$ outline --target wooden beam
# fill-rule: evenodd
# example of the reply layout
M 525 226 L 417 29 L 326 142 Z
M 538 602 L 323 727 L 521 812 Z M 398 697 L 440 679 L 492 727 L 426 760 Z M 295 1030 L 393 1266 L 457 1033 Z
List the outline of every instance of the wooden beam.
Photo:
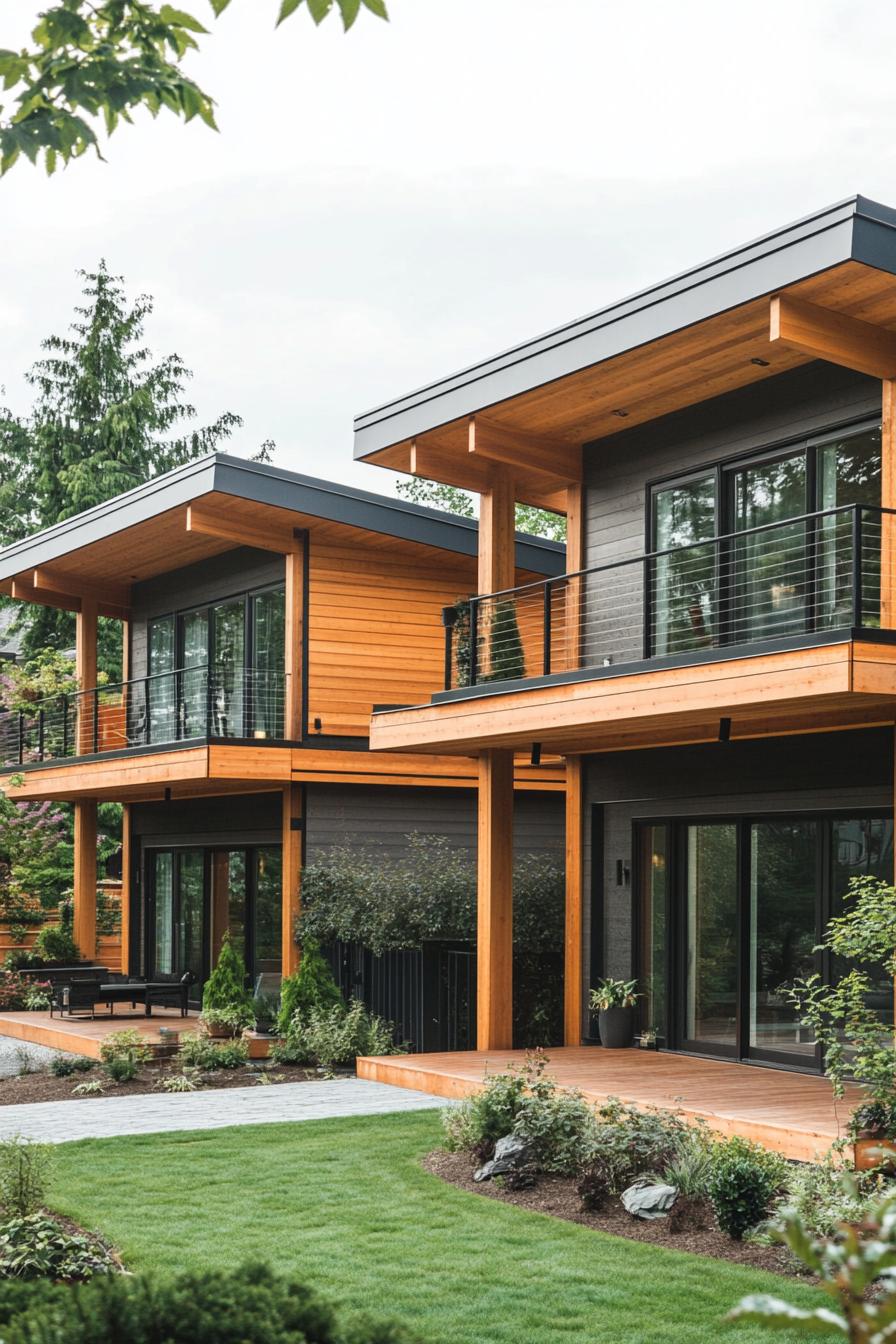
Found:
M 896 332 L 824 307 L 795 298 L 786 293 L 772 298 L 770 304 L 770 340 L 818 358 L 882 379 L 896 379 Z
M 74 829 L 73 938 L 83 958 L 90 960 L 95 959 L 96 951 L 97 848 L 97 807 L 96 800 L 77 801 L 74 805 Z
M 67 575 L 46 567 L 40 567 L 33 570 L 32 586 L 39 591 L 48 591 L 58 594 L 69 595 L 76 598 L 89 597 L 95 599 L 98 604 L 128 609 L 131 602 L 130 585 L 112 582 L 82 581 L 77 576 Z
M 298 969 L 300 958 L 299 948 L 295 941 L 295 923 L 301 912 L 302 831 L 294 824 L 302 820 L 302 787 L 297 784 L 290 784 L 283 790 L 282 801 L 282 910 L 281 943 L 282 971 L 283 976 L 291 975 Z
M 432 480 L 479 492 L 489 488 L 492 477 L 492 464 L 469 460 L 467 456 L 431 446 L 414 439 L 410 447 L 410 473 L 427 480 Z
M 513 756 L 511 752 L 489 750 L 479 757 L 478 822 L 477 975 L 477 1050 L 512 1048 L 513 1038 Z
M 93 599 L 83 598 L 76 616 L 76 676 L 79 689 L 83 692 L 95 689 L 97 685 L 97 627 L 98 607 Z M 84 694 L 78 696 L 77 735 L 79 754 L 88 754 L 94 751 L 94 697 Z
M 286 554 L 294 552 L 300 548 L 301 540 L 295 536 L 293 531 L 276 527 L 260 528 L 244 522 L 230 514 L 226 516 L 194 505 L 188 505 L 186 513 L 186 531 L 211 536 L 231 543 L 235 546 L 246 546 Z
M 567 441 L 526 433 L 477 415 L 469 418 L 468 452 L 472 457 L 505 464 L 521 472 L 537 472 L 563 483 L 576 484 L 582 481 L 582 447 Z
M 285 615 L 284 638 L 285 665 L 284 696 L 284 736 L 291 742 L 301 742 L 304 733 L 303 690 L 304 579 L 305 556 L 303 548 L 285 555 Z
M 565 846 L 565 926 L 564 949 L 564 1045 L 577 1046 L 581 1044 L 582 1031 L 583 987 L 582 962 L 583 913 L 583 780 L 582 757 L 572 756 L 567 759 L 566 773 Z
M 20 577 L 15 577 L 11 583 L 10 595 L 13 599 L 70 611 L 78 611 L 80 607 L 80 601 L 68 594 L 35 589 L 33 584 Z

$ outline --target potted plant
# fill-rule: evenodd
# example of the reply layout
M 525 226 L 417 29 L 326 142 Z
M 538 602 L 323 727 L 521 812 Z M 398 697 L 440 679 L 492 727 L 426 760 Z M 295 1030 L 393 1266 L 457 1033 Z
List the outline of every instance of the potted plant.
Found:
M 638 1038 L 639 1048 L 650 1050 L 657 1050 L 658 1044 L 658 1035 L 656 1027 L 650 1027 L 643 1029 Z
M 636 991 L 636 981 L 605 978 L 591 991 L 590 1002 L 592 1011 L 597 1011 L 601 1044 L 606 1048 L 626 1048 L 631 1046 L 633 1037 L 633 1009 L 639 995 Z
M 879 1168 L 891 1173 L 896 1169 L 896 1102 L 872 1101 L 859 1106 L 853 1111 L 849 1121 L 849 1135 L 854 1147 L 854 1163 L 856 1170 L 863 1171 Z

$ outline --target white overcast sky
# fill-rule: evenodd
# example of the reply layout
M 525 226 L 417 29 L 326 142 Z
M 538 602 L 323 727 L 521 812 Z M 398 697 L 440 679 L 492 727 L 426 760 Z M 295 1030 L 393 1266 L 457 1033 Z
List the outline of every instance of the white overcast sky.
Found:
M 190 63 L 191 74 L 218 99 L 219 134 L 163 116 L 117 132 L 105 147 L 107 163 L 81 160 L 50 180 L 23 163 L 1 181 L 0 384 L 16 410 L 30 404 L 23 376 L 47 333 L 64 330 L 79 292 L 76 270 L 100 259 L 157 302 L 148 337 L 155 352 L 177 351 L 195 372 L 192 396 L 203 419 L 231 409 L 246 421 L 231 446 L 246 454 L 270 436 L 282 465 L 388 492 L 391 478 L 376 468 L 352 463 L 352 415 L 856 191 L 896 206 L 896 9 L 891 0 L 614 0 L 391 0 L 389 25 L 364 14 L 346 37 L 333 17 L 316 31 L 303 10 L 274 32 L 275 0 L 234 0 Z M 33 21 L 41 0 L 2 0 L 0 47 L 18 46 Z M 182 0 L 202 18 L 211 13 L 207 0 Z

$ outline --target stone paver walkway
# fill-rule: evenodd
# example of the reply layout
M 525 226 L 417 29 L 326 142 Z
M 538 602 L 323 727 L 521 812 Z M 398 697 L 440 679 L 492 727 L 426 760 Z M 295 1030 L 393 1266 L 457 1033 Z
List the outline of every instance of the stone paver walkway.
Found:
M 373 1115 L 446 1106 L 445 1100 L 418 1091 L 352 1078 L 329 1081 L 277 1084 L 182 1094 L 162 1094 L 78 1099 L 0 1107 L 0 1139 L 16 1134 L 36 1140 L 55 1143 L 84 1139 L 165 1132 L 206 1130 L 239 1125 L 301 1121 L 336 1117 Z

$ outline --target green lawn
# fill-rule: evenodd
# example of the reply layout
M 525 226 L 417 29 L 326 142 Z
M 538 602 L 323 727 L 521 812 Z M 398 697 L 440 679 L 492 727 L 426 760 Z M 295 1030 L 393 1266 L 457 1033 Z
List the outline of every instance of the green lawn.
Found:
M 728 1339 L 735 1344 L 790 1337 L 719 1324 L 723 1314 L 745 1291 L 782 1291 L 808 1305 L 814 1293 L 738 1267 L 619 1239 L 453 1189 L 421 1170 L 418 1158 L 439 1142 L 438 1113 L 418 1113 L 83 1142 L 57 1149 L 54 1204 L 64 1212 L 112 1237 L 134 1269 L 160 1271 L 233 1264 L 246 1257 L 266 1258 L 352 1308 L 406 1320 L 430 1344 L 570 1344 L 673 1344 Z

